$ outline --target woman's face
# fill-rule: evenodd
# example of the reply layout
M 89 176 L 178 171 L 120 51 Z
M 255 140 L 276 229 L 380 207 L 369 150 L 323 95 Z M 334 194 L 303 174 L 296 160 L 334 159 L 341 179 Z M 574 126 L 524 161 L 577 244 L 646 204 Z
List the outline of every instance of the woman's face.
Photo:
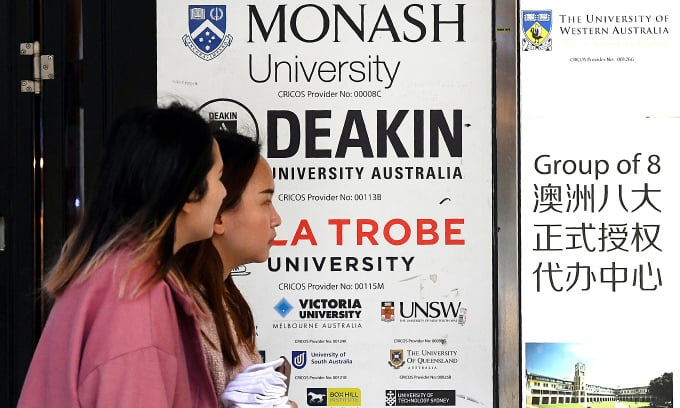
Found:
M 274 190 L 274 183 L 269 165 L 261 155 L 254 171 L 244 190 L 240 200 L 235 208 L 220 213 L 215 224 L 215 234 L 213 238 L 213 243 L 220 253 L 226 266 L 233 267 L 253 262 L 263 262 L 268 258 L 272 241 L 276 235 L 275 228 L 282 222 L 272 202 Z
M 213 165 L 206 176 L 207 184 L 207 190 L 203 198 L 198 201 L 192 201 L 185 203 L 183 210 L 177 218 L 176 226 L 177 250 L 186 244 L 209 238 L 212 234 L 214 221 L 222 202 L 226 195 L 226 190 L 220 179 L 222 174 L 223 163 L 217 143 L 213 140 Z

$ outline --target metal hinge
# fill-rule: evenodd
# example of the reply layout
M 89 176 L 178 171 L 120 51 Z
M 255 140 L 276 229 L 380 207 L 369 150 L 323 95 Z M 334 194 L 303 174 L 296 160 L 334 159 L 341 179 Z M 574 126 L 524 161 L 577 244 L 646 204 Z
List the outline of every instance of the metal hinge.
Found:
M 36 94 L 40 94 L 41 90 L 41 85 L 43 80 L 54 79 L 54 55 L 41 55 L 40 44 L 38 41 L 30 43 L 20 43 L 20 55 L 33 55 L 33 79 L 21 80 L 21 92 L 28 92 Z

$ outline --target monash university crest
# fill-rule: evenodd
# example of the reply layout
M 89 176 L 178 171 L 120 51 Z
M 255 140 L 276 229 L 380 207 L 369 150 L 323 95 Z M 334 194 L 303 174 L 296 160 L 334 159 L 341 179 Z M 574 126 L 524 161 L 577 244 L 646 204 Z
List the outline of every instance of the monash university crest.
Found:
M 185 34 L 182 38 L 185 45 L 196 55 L 202 59 L 207 61 L 215 58 L 219 55 L 231 44 L 233 37 L 226 32 L 227 28 L 226 21 L 226 5 L 188 5 L 188 18 L 189 34 Z
M 524 34 L 522 41 L 522 50 L 526 51 L 531 50 L 552 51 L 552 39 L 549 38 L 552 26 L 552 10 L 531 10 L 529 11 L 522 11 L 522 30 Z

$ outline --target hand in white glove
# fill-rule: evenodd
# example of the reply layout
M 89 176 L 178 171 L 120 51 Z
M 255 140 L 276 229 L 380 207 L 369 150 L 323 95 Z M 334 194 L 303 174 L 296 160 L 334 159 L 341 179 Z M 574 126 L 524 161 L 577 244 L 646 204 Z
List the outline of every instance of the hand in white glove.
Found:
M 286 392 L 287 394 L 286 376 L 274 370 L 284 363 L 284 359 L 282 358 L 269 363 L 255 364 L 248 367 L 228 384 L 220 398 L 225 408 L 252 408 L 256 407 L 279 408 L 289 407 Z

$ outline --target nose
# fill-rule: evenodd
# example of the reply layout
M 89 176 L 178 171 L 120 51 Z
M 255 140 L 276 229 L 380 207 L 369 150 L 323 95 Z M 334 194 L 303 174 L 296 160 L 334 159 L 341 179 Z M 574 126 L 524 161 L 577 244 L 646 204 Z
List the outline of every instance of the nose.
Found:
M 272 212 L 271 225 L 274 227 L 278 227 L 281 223 L 282 221 L 280 216 L 273 204 L 271 207 L 272 208 Z
M 220 181 L 220 185 L 222 190 L 221 195 L 222 199 L 224 199 L 226 198 L 228 193 L 226 189 L 226 188 L 222 182 L 223 181 Z

